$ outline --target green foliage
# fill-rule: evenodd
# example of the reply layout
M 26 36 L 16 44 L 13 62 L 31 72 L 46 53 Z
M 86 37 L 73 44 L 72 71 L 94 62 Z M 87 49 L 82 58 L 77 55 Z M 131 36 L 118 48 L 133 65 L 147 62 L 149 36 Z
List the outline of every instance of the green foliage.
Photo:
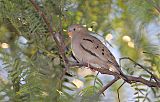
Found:
M 99 98 L 96 94 L 98 91 L 99 90 L 103 87 L 103 83 L 102 82 L 98 77 L 96 74 L 96 76 L 94 75 L 88 75 L 84 77 L 86 82 L 84 83 L 91 83 L 91 85 L 87 86 L 83 89 L 80 91 L 78 95 L 79 95 L 80 98 L 81 96 L 81 102 L 92 102 L 90 101 L 96 102 L 100 99 Z M 93 81 L 93 86 L 92 84 Z
M 0 0 L 0 45 L 3 43 L 7 43 L 10 48 L 5 49 L 0 46 L 0 60 L 3 62 L 2 69 L 8 72 L 8 76 L 6 80 L 0 76 L 0 101 L 4 101 L 5 97 L 9 97 L 8 101 L 23 102 L 67 102 L 65 101 L 72 102 L 78 101 L 82 102 L 99 101 L 101 97 L 96 96 L 96 92 L 103 87 L 102 79 L 95 75 L 88 75 L 84 77 L 84 87 L 78 88 L 71 80 L 76 77 L 71 74 L 61 79 L 62 73 L 64 69 L 64 63 L 59 55 L 57 46 L 49 33 L 47 26 L 42 18 L 34 8 L 29 0 Z M 43 11 L 54 31 L 58 31 L 62 32 L 67 46 L 68 48 L 68 40 L 66 32 L 68 26 L 74 23 L 79 23 L 92 28 L 96 32 L 101 32 L 104 37 L 110 32 L 115 38 L 112 43 L 119 47 L 119 50 L 122 56 L 127 56 L 135 60 L 143 65 L 147 69 L 160 78 L 160 46 L 151 42 L 150 37 L 153 35 L 148 35 L 146 29 L 152 23 L 159 20 L 159 15 L 160 13 L 157 9 L 160 3 L 159 0 L 146 0 L 142 1 L 138 0 L 35 0 L 39 7 Z M 131 86 L 135 89 L 134 101 L 146 100 L 151 101 L 153 99 L 158 102 L 160 92 L 158 89 L 145 87 L 142 84 L 136 83 Z M 129 61 L 124 61 L 122 64 L 125 70 L 129 75 L 134 74 L 139 75 L 149 80 L 150 75 Z M 125 35 L 129 36 L 134 44 L 134 48 L 129 46 L 122 38 Z M 68 71 L 76 74 L 77 69 Z M 67 58 L 71 57 L 67 53 Z M 156 36 L 159 42 L 159 36 Z M 153 92 L 154 96 L 150 96 Z M 70 51 L 65 52 L 69 53 Z
M 136 1 L 129 1 L 128 4 L 129 4 L 128 9 L 128 13 L 129 11 L 132 15 L 133 19 L 140 21 L 143 23 L 147 23 L 151 21 L 151 19 L 152 21 L 154 17 L 158 15 L 156 14 L 155 14 L 154 10 L 156 9 L 152 7 L 155 5 L 151 2 L 148 1 L 150 0 L 146 1 L 148 0 L 142 2 L 138 0 Z M 139 10 L 139 12 L 136 11 Z

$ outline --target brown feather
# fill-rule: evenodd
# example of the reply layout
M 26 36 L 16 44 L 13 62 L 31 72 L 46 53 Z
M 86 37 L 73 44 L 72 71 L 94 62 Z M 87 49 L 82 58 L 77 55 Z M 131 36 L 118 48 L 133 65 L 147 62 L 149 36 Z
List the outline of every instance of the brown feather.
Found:
M 110 70 L 119 74 L 121 73 L 121 71 L 118 64 L 115 59 L 115 58 L 109 50 L 100 40 L 93 36 L 89 34 L 89 31 L 85 30 L 87 29 L 79 25 L 71 25 L 73 26 L 69 27 L 69 32 L 73 33 L 72 34 L 71 38 L 72 50 L 72 51 L 74 55 L 78 61 L 83 63 L 83 62 L 87 63 L 96 67 L 109 69 Z

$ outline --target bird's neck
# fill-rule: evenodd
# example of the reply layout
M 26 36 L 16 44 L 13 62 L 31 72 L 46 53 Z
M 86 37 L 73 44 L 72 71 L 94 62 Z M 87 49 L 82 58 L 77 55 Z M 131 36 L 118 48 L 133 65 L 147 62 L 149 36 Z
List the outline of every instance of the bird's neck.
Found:
M 80 33 L 81 34 L 73 34 L 72 38 L 70 39 L 75 40 L 79 40 L 84 37 L 84 34 Z
M 73 35 L 71 39 L 71 41 L 72 43 L 79 42 L 82 37 L 82 35 L 81 37 L 78 33 L 77 35 Z

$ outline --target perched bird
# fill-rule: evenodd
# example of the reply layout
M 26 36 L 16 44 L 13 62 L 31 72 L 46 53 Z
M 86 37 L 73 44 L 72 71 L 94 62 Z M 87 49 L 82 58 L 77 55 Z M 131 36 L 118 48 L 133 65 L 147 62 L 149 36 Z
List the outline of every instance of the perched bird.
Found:
M 87 64 L 97 68 L 105 68 L 113 72 L 115 72 L 120 75 L 123 74 L 118 64 L 115 59 L 115 58 L 106 46 L 98 39 L 94 36 L 92 36 L 88 30 L 84 27 L 78 24 L 74 24 L 76 25 L 71 25 L 68 29 L 68 34 L 71 39 L 71 44 L 72 52 L 75 57 L 79 63 L 87 63 Z

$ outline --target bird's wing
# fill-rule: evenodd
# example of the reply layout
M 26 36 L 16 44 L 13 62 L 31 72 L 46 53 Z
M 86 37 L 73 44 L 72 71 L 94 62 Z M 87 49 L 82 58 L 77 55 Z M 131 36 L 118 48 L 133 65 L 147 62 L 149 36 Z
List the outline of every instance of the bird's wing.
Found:
M 91 35 L 87 35 L 89 36 L 85 36 L 81 39 L 80 44 L 80 46 L 88 53 L 89 53 L 93 56 L 94 56 L 103 61 L 107 63 L 109 63 L 113 65 L 114 66 L 118 66 L 118 65 L 113 55 L 112 54 L 104 44 L 98 39 Z
M 112 47 L 113 47 L 111 43 L 108 43 L 110 42 L 105 39 L 104 38 L 104 37 L 99 34 L 98 34 L 94 32 L 89 32 L 89 34 L 95 37 L 101 41 L 106 47 L 107 45 L 107 44 Z

